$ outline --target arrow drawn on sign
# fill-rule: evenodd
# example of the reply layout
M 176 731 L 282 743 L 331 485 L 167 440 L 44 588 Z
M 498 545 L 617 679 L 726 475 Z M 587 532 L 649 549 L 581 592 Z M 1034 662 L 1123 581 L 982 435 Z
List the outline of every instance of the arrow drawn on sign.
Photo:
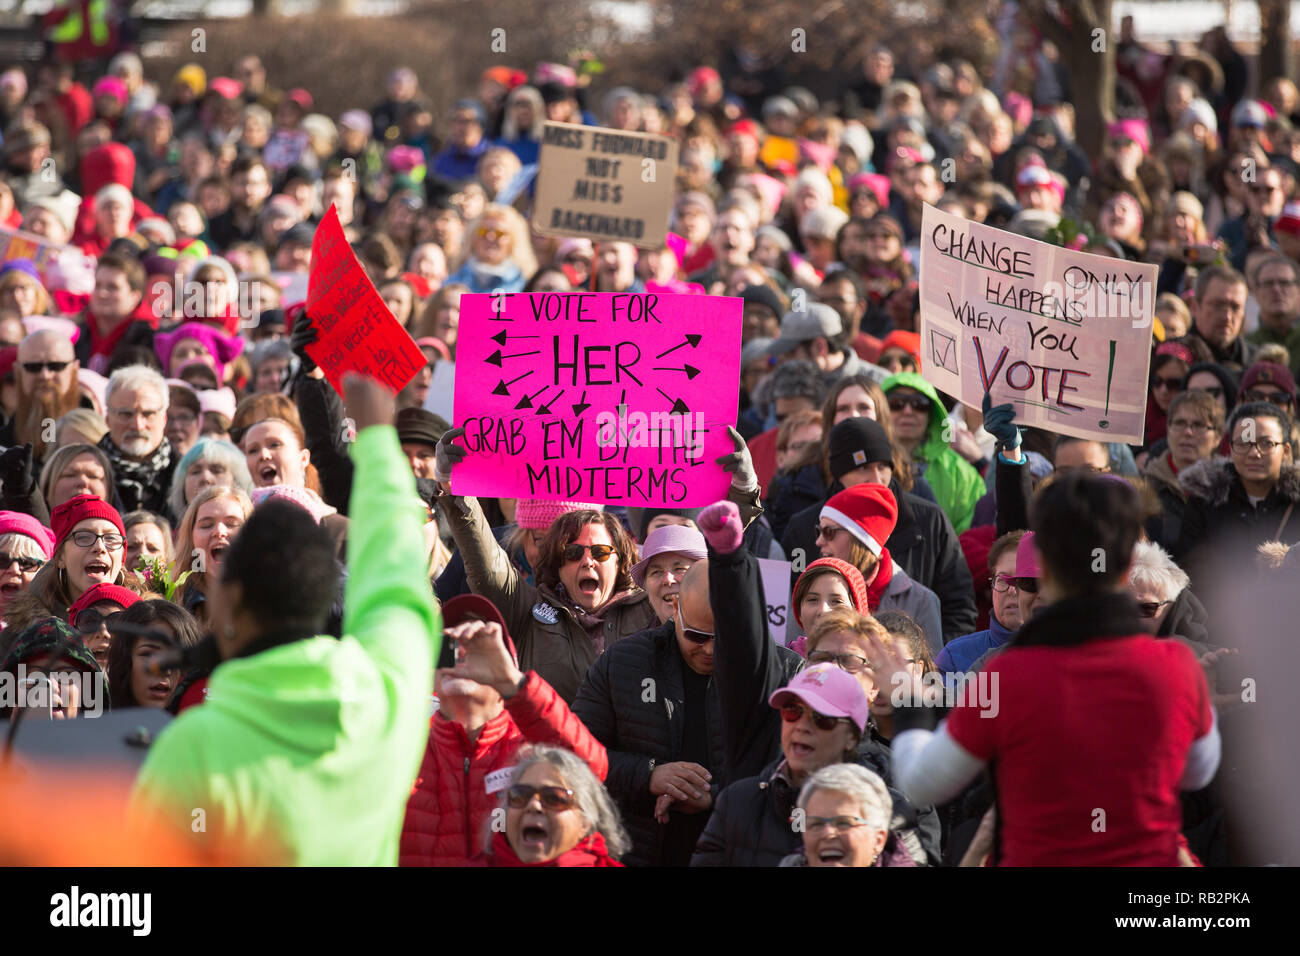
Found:
M 685 363 L 683 367 L 654 367 L 655 371 L 676 372 L 683 372 L 687 375 L 688 379 L 693 380 L 702 370 Z
M 516 339 L 533 339 L 541 337 L 537 335 L 524 335 L 518 334 L 514 335 L 510 335 L 506 329 L 491 337 L 491 339 L 500 345 L 505 346 L 508 338 Z
M 544 386 L 542 389 L 530 396 L 526 394 L 521 398 L 515 407 L 518 410 L 533 407 L 533 400 L 539 397 L 547 390 L 548 386 Z
M 561 386 L 559 393 L 550 400 L 536 409 L 536 414 L 541 415 L 552 413 L 551 412 L 550 406 L 560 400 L 566 390 Z
M 501 367 L 504 359 L 511 359 L 541 354 L 540 351 L 536 351 L 507 355 L 503 355 L 501 350 L 498 350 L 486 359 L 486 363 Z
M 655 389 L 667 400 L 673 403 L 673 407 L 670 410 L 669 414 L 684 414 L 689 413 L 689 409 L 681 398 L 674 399 L 661 389 Z
M 686 334 L 683 342 L 670 348 L 656 356 L 656 359 L 662 359 L 667 355 L 689 344 L 693 348 L 697 347 L 702 338 L 702 334 Z
M 575 403 L 572 407 L 573 413 L 576 416 L 581 416 L 591 406 L 585 402 L 586 394 L 586 390 L 584 390 L 580 399 L 579 403 Z
M 509 396 L 508 386 L 513 384 L 533 374 L 534 370 L 530 370 L 513 379 L 508 382 L 502 379 L 493 391 L 495 395 Z

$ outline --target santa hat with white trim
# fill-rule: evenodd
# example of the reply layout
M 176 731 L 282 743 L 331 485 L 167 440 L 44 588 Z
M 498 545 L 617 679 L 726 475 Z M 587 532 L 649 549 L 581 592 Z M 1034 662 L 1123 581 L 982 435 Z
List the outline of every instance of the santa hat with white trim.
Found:
M 897 523 L 898 511 L 897 501 L 887 486 L 871 483 L 864 483 L 844 490 L 831 497 L 821 510 L 820 518 L 832 520 L 840 525 L 870 550 L 872 554 L 879 556 L 884 548 Z

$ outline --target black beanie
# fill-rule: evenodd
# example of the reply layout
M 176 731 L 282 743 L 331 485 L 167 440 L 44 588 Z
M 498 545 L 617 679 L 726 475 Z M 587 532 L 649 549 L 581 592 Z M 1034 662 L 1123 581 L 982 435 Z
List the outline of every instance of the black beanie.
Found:
M 893 449 L 882 426 L 872 418 L 854 417 L 843 421 L 833 427 L 830 435 L 828 453 L 829 465 L 832 478 L 837 479 L 848 472 L 874 462 L 893 463 Z

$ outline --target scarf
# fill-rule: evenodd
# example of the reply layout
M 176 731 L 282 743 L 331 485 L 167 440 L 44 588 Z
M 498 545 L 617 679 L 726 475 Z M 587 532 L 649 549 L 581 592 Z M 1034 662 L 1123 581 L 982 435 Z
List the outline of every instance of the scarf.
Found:
M 1014 647 L 1033 646 L 1076 646 L 1094 639 L 1129 637 L 1145 634 L 1134 598 L 1126 590 L 1064 598 L 1038 610 L 1016 633 L 1010 645 Z
M 492 865 L 512 867 L 620 867 L 624 866 L 609 855 L 603 836 L 598 832 L 594 832 L 583 839 L 571 849 L 552 860 L 540 863 L 525 863 L 519 859 L 510 846 L 505 834 L 498 832 L 493 834 L 490 854 Z
M 873 580 L 867 585 L 868 593 L 868 602 L 869 610 L 873 613 L 878 609 L 886 589 L 892 578 L 893 573 L 892 560 L 887 547 L 882 549 L 879 558 L 879 569 Z
M 605 617 L 614 607 L 639 594 L 639 589 L 631 589 L 612 596 L 606 603 L 596 609 L 588 611 L 580 607 L 570 599 L 562 583 L 556 586 L 555 594 L 564 607 L 569 610 L 577 622 L 594 642 L 598 653 L 602 653 L 604 649 L 604 627 Z
M 159 483 L 159 476 L 165 473 L 172 463 L 170 443 L 165 439 L 151 455 L 142 461 L 126 458 L 112 440 L 111 433 L 106 433 L 97 445 L 107 455 L 114 470 L 117 490 L 123 505 L 121 511 L 125 513 L 145 508 L 158 512 L 159 507 L 149 507 L 157 499 L 161 500 L 168 490 Z

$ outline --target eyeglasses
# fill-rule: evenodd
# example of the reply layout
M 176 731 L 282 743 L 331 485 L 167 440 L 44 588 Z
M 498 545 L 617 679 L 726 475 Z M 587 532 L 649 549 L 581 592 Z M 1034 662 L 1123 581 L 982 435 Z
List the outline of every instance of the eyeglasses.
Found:
M 1261 280 L 1256 284 L 1261 288 L 1276 288 L 1283 289 L 1292 287 L 1296 285 L 1295 279 L 1277 278 L 1278 279 Z
M 790 704 L 780 708 L 780 713 L 784 722 L 791 723 L 798 723 L 807 712 L 810 716 L 817 729 L 824 731 L 832 731 L 837 724 L 850 720 L 848 718 L 823 715 L 799 704 Z
M 544 810 L 563 811 L 571 809 L 574 804 L 574 791 L 557 786 L 535 787 L 523 784 L 515 784 L 508 789 L 507 796 L 508 806 L 513 809 L 522 809 L 529 805 L 535 796 L 540 796 L 540 803 Z
M 0 552 L 0 569 L 7 571 L 16 561 L 20 570 L 24 572 L 31 572 L 39 569 L 45 562 L 44 560 L 35 558 L 12 555 L 4 552 Z
M 868 660 L 858 655 L 846 653 L 836 654 L 825 651 L 814 651 L 809 654 L 807 659 L 811 664 L 824 663 L 833 663 L 848 673 L 859 673 L 869 664 Z
M 1186 431 L 1196 435 L 1202 435 L 1212 430 L 1212 426 L 1202 421 L 1190 421 L 1183 419 L 1177 419 L 1170 422 L 1168 426 L 1168 431 Z
M 187 412 L 182 412 L 168 415 L 168 423 L 187 427 L 192 426 L 197 423 L 198 419 L 193 413 Z
M 1014 579 L 1017 590 L 1021 592 L 1037 594 L 1039 589 L 1038 579 L 1034 577 L 1020 577 Z
M 564 562 L 572 562 L 581 560 L 585 552 L 589 550 L 593 559 L 598 562 L 604 562 L 615 553 L 615 548 L 610 545 L 600 544 L 592 545 L 570 544 L 563 549 L 562 554 Z
M 141 417 L 147 422 L 152 422 L 162 413 L 162 409 L 129 409 L 119 408 L 117 409 L 111 409 L 110 413 L 116 418 L 123 421 L 132 421 L 137 417 Z
M 1011 589 L 1019 589 L 1018 579 L 1002 574 L 998 574 L 994 579 L 992 586 L 993 590 L 999 593 L 1004 593 Z
M 817 524 L 813 527 L 818 537 L 823 538 L 828 542 L 833 541 L 838 533 L 846 529 L 834 526 L 824 526 Z
M 1252 441 L 1246 441 L 1239 439 L 1233 439 L 1230 444 L 1233 451 L 1242 455 L 1248 455 L 1252 449 L 1258 449 L 1262 456 L 1267 456 L 1286 443 L 1265 438 Z
M 839 831 L 847 830 L 867 825 L 869 821 L 857 816 L 844 815 L 833 817 L 806 817 L 804 823 L 806 832 L 815 833 L 830 828 Z
M 1242 403 L 1257 402 L 1267 402 L 1276 406 L 1285 408 L 1293 405 L 1292 398 L 1281 391 L 1272 393 L 1251 390 L 1240 393 L 1239 399 Z
M 125 539 L 122 535 L 115 533 L 97 534 L 87 530 L 73 532 L 70 537 L 76 546 L 83 549 L 88 549 L 94 546 L 97 541 L 102 540 L 107 550 L 112 551 L 120 550 L 124 547 Z
M 703 645 L 715 639 L 715 634 L 710 632 L 706 632 L 688 627 L 685 623 L 681 613 L 680 601 L 675 608 L 675 612 L 678 622 L 681 626 L 684 636 L 692 642 L 699 645 Z
M 1157 376 L 1153 376 L 1152 381 L 1152 390 L 1158 390 L 1162 389 L 1176 392 L 1182 390 L 1182 378 L 1178 377 L 1166 378 Z
M 115 622 L 123 612 L 119 611 L 106 614 L 94 609 L 88 609 L 77 616 L 76 628 L 82 635 L 92 635 L 97 633 L 102 629 L 111 631 Z
M 493 228 L 481 227 L 476 232 L 477 236 L 481 238 L 489 238 L 495 240 L 502 238 L 508 235 L 505 231 Z
M 1157 616 L 1161 609 L 1172 602 L 1170 601 L 1165 601 L 1161 602 L 1143 602 L 1138 604 L 1139 610 L 1143 618 L 1151 619 Z
M 919 413 L 928 413 L 932 406 L 932 402 L 923 395 L 907 396 L 895 396 L 891 395 L 888 400 L 891 411 L 897 413 L 907 408 Z
M 72 363 L 69 361 L 48 361 L 44 362 L 25 362 L 21 363 L 24 371 L 33 374 L 38 374 L 44 370 L 48 370 L 54 373 L 60 373 Z

